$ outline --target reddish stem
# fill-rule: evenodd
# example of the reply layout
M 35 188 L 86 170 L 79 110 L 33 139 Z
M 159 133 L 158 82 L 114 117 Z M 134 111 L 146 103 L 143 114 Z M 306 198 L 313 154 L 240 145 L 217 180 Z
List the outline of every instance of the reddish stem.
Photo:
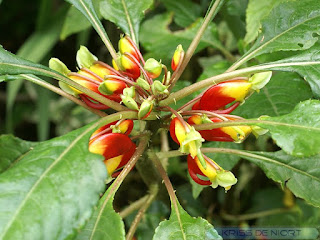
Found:
M 89 100 L 87 96 L 83 94 L 81 94 L 79 95 L 82 100 L 83 101 L 90 107 L 95 109 L 102 110 L 108 109 L 109 107 L 103 104 L 99 103 L 94 103 L 90 100 Z

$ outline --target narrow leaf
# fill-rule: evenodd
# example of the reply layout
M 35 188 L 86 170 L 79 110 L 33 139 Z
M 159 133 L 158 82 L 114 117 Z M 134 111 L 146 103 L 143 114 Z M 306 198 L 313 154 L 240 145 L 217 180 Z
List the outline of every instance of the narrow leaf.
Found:
M 144 12 L 152 6 L 154 0 L 141 0 L 137 1 L 125 0 L 107 0 L 109 1 L 103 0 L 100 5 L 100 11 L 103 17 L 108 20 L 114 23 L 122 29 L 126 34 L 130 35 L 133 40 L 137 43 L 139 42 L 139 31 L 140 23 L 144 16 Z
M 317 207 L 320 207 L 320 192 L 316 190 L 320 188 L 320 167 L 319 154 L 312 157 L 304 158 L 293 157 L 284 153 L 283 151 L 279 151 L 274 153 L 258 152 L 243 152 L 239 154 L 244 158 L 256 164 L 261 167 L 268 177 L 284 186 L 288 187 L 296 196 L 305 199 L 309 203 Z
M 269 15 L 262 23 L 261 33 L 253 46 L 242 58 L 241 62 L 246 61 L 254 57 L 265 53 L 269 53 L 279 51 L 292 51 L 308 49 L 316 43 L 320 34 L 320 12 L 318 0 L 305 0 L 303 1 L 290 1 L 282 3 L 275 7 Z
M 111 197 L 109 194 L 112 187 L 109 187 L 108 191 L 104 195 L 99 201 L 98 206 L 94 212 L 93 215 L 87 223 L 83 230 L 77 235 L 76 240 L 101 240 L 99 239 L 108 240 L 113 240 L 117 239 L 118 240 L 125 239 L 125 235 L 124 224 L 119 214 L 115 212 L 112 205 L 114 197 L 114 192 Z M 108 196 L 109 198 L 106 204 L 104 206 L 104 202 Z
M 11 135 L 3 135 L 1 136 L 0 137 L 0 173 L 1 173 L 12 167 L 18 162 L 20 161 L 22 157 L 34 148 L 37 144 L 37 143 L 22 140 Z
M 107 176 L 105 167 L 101 156 L 93 154 L 88 151 L 88 144 L 89 138 L 93 130 L 93 126 L 82 128 L 60 137 L 39 144 L 11 168 L 0 175 L 0 187 L 1 191 L 0 198 L 0 239 L 64 239 L 73 234 L 75 230 L 81 228 L 92 213 L 92 209 L 99 199 L 99 195 L 104 189 L 104 182 Z
M 162 239 L 170 240 L 181 239 L 185 240 L 198 239 L 218 239 L 216 240 L 222 239 L 218 234 L 214 227 L 204 219 L 200 218 L 201 217 L 195 218 L 191 217 L 180 205 L 177 201 L 177 211 L 172 210 L 171 214 L 170 219 L 162 222 L 160 224 L 156 230 L 154 235 L 153 240 L 164 240 Z M 172 209 L 174 208 L 172 205 Z
M 281 147 L 286 153 L 296 156 L 309 156 L 314 155 L 320 153 L 320 101 L 316 100 L 308 100 L 297 105 L 294 110 L 290 113 L 282 116 L 276 117 L 267 117 L 262 119 L 267 121 L 271 123 L 263 123 L 258 125 L 264 128 L 269 129 L 273 139 L 275 140 L 277 145 Z

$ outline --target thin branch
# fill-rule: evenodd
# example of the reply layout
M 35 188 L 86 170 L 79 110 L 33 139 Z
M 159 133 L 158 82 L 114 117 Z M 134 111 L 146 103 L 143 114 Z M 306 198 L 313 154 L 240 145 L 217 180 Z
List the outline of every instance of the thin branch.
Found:
M 175 74 L 175 77 L 172 83 L 173 86 L 177 80 L 178 80 L 185 69 L 190 60 L 198 45 L 205 31 L 209 24 L 212 20 L 217 12 L 218 8 L 220 4 L 223 0 L 216 0 L 209 12 L 205 17 L 205 18 L 202 24 L 195 37 L 191 43 L 183 59 L 182 65 L 181 66 Z
M 292 209 L 288 208 L 277 208 L 275 209 L 267 210 L 259 212 L 246 214 L 236 215 L 232 215 L 227 213 L 223 211 L 221 213 L 221 217 L 226 220 L 231 221 L 245 221 L 254 219 L 268 216 L 278 214 L 282 214 L 288 212 L 292 212 Z
M 139 199 L 132 203 L 127 207 L 120 212 L 119 211 L 119 215 L 122 217 L 120 218 L 125 218 L 133 212 L 139 209 L 143 205 L 144 205 L 146 201 L 150 195 L 149 194 Z
M 148 197 L 144 203 L 141 207 L 131 225 L 127 235 L 126 238 L 126 240 L 131 240 L 134 236 L 134 234 L 140 222 L 146 211 L 149 207 L 157 195 L 159 188 L 157 184 L 153 184 L 150 188 L 150 193 Z

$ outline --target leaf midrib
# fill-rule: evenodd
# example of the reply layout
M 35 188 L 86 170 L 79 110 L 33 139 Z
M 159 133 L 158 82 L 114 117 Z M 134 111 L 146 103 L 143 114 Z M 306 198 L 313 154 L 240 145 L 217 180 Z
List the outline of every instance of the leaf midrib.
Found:
M 76 143 L 85 135 L 90 131 L 91 131 L 91 128 L 89 128 L 81 134 L 74 140 L 71 143 L 60 155 L 45 171 L 41 174 L 39 178 L 34 184 L 19 206 L 16 210 L 14 214 L 11 219 L 2 232 L 2 237 L 0 234 L 0 239 L 3 238 L 7 233 L 11 226 L 14 222 L 16 218 L 19 214 L 22 209 L 26 203 L 30 198 L 32 194 L 35 190 L 37 187 L 47 175 L 54 167 L 56 164 L 60 162 L 63 158 Z

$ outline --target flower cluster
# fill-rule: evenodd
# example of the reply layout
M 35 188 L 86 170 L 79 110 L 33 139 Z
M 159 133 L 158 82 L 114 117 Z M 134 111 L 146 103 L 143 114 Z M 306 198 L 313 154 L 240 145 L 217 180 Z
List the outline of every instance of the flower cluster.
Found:
M 77 72 L 72 72 L 58 58 L 52 58 L 48 64 L 51 68 L 63 74 L 70 79 L 84 87 L 110 100 L 123 104 L 131 110 L 137 112 L 138 119 L 146 119 L 153 112 L 160 118 L 159 111 L 170 111 L 169 115 L 164 116 L 163 126 L 166 126 L 166 122 L 172 117 L 169 128 L 172 139 L 180 145 L 180 151 L 188 156 L 188 168 L 191 178 L 197 183 L 203 185 L 210 185 L 215 188 L 220 185 L 227 190 L 238 181 L 231 172 L 223 169 L 216 163 L 201 152 L 202 141 L 223 141 L 240 143 L 252 132 L 258 132 L 250 126 L 229 126 L 197 131 L 195 126 L 208 123 L 212 124 L 224 122 L 230 122 L 243 118 L 229 114 L 248 98 L 254 91 L 259 91 L 269 80 L 272 72 L 266 72 L 255 74 L 249 78 L 245 77 L 228 80 L 212 86 L 197 97 L 176 111 L 168 106 L 160 107 L 158 103 L 169 96 L 172 88 L 176 80 L 176 76 L 183 62 L 185 52 L 180 44 L 176 49 L 171 62 L 172 74 L 160 61 L 150 58 L 145 61 L 137 46 L 127 35 L 119 39 L 117 56 L 112 62 L 112 66 L 100 61 L 84 46 L 80 47 L 76 58 L 79 69 Z M 133 154 L 136 148 L 129 136 L 133 126 L 133 120 L 120 120 L 120 121 L 109 124 L 97 130 L 90 139 L 89 146 L 90 151 L 104 156 L 104 161 L 109 175 L 115 177 Z M 59 82 L 60 87 L 68 93 L 80 98 L 86 104 L 93 109 L 105 110 L 109 107 L 64 82 Z

